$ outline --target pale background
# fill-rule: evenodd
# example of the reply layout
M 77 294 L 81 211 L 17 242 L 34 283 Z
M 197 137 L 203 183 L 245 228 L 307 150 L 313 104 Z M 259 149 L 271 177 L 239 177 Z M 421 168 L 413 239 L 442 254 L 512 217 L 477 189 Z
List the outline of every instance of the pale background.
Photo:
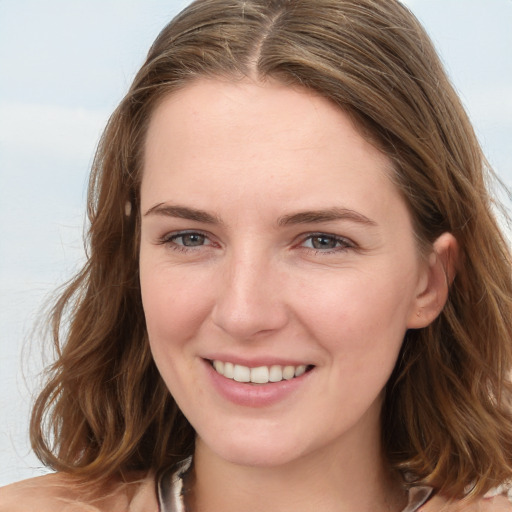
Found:
M 97 141 L 108 116 L 122 97 L 152 41 L 162 27 L 188 1 L 180 0 L 0 0 L 0 485 L 45 472 L 30 451 L 27 432 L 30 398 L 37 389 L 37 375 L 41 367 L 41 342 L 31 332 L 39 309 L 47 296 L 79 267 L 84 255 L 81 242 L 87 175 Z M 468 110 L 491 163 L 508 185 L 512 183 L 512 0 L 407 0 L 408 4 L 429 31 Z

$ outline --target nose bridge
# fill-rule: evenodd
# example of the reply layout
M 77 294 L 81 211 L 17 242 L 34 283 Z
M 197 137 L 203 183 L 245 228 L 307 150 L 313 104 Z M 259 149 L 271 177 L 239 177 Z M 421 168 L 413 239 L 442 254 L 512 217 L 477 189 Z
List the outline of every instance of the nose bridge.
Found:
M 221 328 L 232 336 L 238 339 L 247 339 L 266 331 L 270 331 L 278 329 L 286 323 L 286 310 L 280 285 L 279 272 L 276 263 L 269 252 L 260 247 L 255 247 L 248 244 L 231 251 L 230 255 L 226 258 L 224 271 L 220 279 L 220 283 L 212 316 L 215 323 Z

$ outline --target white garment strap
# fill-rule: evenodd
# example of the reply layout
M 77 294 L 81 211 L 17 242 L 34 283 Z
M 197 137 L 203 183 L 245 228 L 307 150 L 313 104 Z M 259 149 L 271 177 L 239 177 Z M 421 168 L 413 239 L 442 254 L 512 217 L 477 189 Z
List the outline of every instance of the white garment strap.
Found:
M 189 457 L 176 466 L 167 469 L 161 474 L 157 484 L 157 489 L 159 508 L 159 512 L 186 512 L 183 500 L 183 475 L 187 472 L 191 465 L 192 457 Z
M 406 507 L 402 512 L 416 512 L 422 505 L 426 503 L 431 496 L 433 491 L 432 487 L 422 486 L 417 486 L 409 489 L 409 498 L 408 503 Z

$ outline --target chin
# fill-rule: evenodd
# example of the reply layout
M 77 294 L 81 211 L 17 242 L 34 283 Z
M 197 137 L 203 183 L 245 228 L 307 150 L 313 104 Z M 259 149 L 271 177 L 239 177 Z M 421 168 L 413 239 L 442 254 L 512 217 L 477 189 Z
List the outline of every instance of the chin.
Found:
M 303 456 L 305 452 L 297 449 L 304 444 L 294 439 L 290 436 L 276 436 L 269 433 L 263 434 L 259 437 L 253 431 L 250 439 L 246 436 L 235 436 L 229 435 L 225 437 L 220 435 L 203 438 L 197 446 L 202 446 L 220 458 L 232 464 L 250 467 L 276 467 L 285 465 Z
M 282 466 L 296 460 L 299 455 L 284 452 L 278 453 L 274 450 L 266 450 L 257 448 L 251 449 L 247 449 L 247 447 L 240 447 L 240 450 L 232 449 L 225 452 L 218 453 L 219 456 L 233 464 L 242 466 L 251 467 L 268 468 Z

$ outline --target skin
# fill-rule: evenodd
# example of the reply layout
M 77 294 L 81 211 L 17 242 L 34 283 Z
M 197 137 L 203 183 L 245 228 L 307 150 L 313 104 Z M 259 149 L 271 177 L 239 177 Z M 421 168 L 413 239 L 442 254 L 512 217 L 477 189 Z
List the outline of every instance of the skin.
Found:
M 402 510 L 406 498 L 395 476 L 389 472 L 381 455 L 379 418 L 384 387 L 392 371 L 406 330 L 428 326 L 444 305 L 451 262 L 457 244 L 448 233 L 437 239 L 430 254 L 419 254 L 406 204 L 389 177 L 393 171 L 388 158 L 363 139 L 344 112 L 323 98 L 270 81 L 263 83 L 247 80 L 241 81 L 199 80 L 163 100 L 152 115 L 147 136 L 141 193 L 140 282 L 149 338 L 154 359 L 170 391 L 198 434 L 190 499 L 193 510 L 221 511 L 300 510 Z M 226 398 L 213 384 L 209 360 L 215 359 L 246 364 L 304 364 L 312 368 L 289 393 L 266 406 L 239 405 Z

